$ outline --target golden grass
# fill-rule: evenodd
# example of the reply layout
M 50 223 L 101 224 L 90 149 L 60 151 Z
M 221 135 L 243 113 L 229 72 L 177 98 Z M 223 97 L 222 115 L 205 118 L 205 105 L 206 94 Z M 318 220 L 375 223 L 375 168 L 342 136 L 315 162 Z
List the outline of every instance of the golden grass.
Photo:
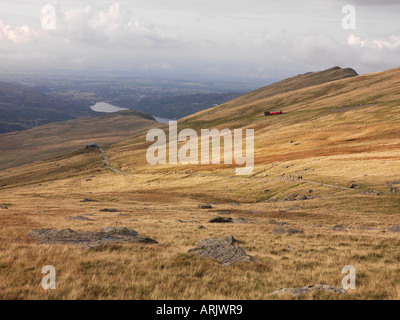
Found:
M 102 166 L 101 158 L 90 152 L 79 153 L 0 171 L 0 205 L 9 209 L 0 209 L 0 297 L 6 299 L 272 299 L 292 297 L 274 297 L 269 294 L 280 287 L 298 287 L 319 283 L 341 287 L 343 265 L 353 265 L 357 272 L 357 288 L 342 296 L 316 293 L 299 299 L 400 299 L 399 252 L 400 236 L 384 229 L 399 223 L 399 195 L 391 194 L 386 181 L 400 180 L 399 127 L 400 83 L 399 68 L 382 73 L 360 76 L 251 101 L 232 102 L 232 108 L 224 107 L 201 112 L 179 124 L 178 128 L 244 127 L 255 128 L 256 164 L 252 177 L 234 176 L 234 166 L 218 165 L 182 166 L 178 165 L 148 166 L 144 153 L 148 145 L 143 134 L 121 142 L 106 150 L 111 165 L 132 174 L 128 176 L 115 174 Z M 108 225 L 117 225 L 129 227 L 158 241 L 159 245 L 117 244 L 90 252 L 74 246 L 40 245 L 26 239 L 28 231 L 34 228 L 71 228 L 77 231 L 96 231 Z M 242 263 L 222 268 L 217 262 L 186 253 L 200 239 L 230 235 L 234 236 L 248 253 L 259 260 L 254 263 Z M 257 219 L 258 224 L 211 224 L 206 222 L 222 211 L 230 211 L 232 218 L 245 217 Z M 57 273 L 57 290 L 44 291 L 41 287 L 42 267 L 48 264 L 55 266 Z M 291 226 L 304 230 L 304 235 L 274 235 L 270 219 L 289 222 Z M 258 114 L 265 106 L 280 100 L 287 114 L 276 117 L 264 117 Z M 307 194 L 314 198 L 303 201 L 281 201 L 291 194 Z M 92 221 L 70 221 L 65 217 L 89 214 Z M 216 202 L 211 210 L 198 209 L 197 204 Z M 361 190 L 347 190 L 352 181 L 360 185 Z M 118 213 L 99 212 L 103 208 L 118 208 Z M 336 225 L 343 225 L 348 232 L 330 230 Z M 293 181 L 284 177 L 302 175 L 303 181 Z M 98 202 L 81 203 L 84 198 L 92 198 Z M 369 188 L 381 194 L 364 194 Z M 267 201 L 277 196 L 280 201 Z M 295 146 L 290 140 L 301 144 Z M 197 229 L 202 224 L 206 229 Z

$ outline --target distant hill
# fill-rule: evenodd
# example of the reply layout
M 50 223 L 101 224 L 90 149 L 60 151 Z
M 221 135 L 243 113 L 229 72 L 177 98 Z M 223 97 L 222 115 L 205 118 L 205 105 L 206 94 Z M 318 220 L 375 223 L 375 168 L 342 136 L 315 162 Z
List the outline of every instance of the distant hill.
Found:
M 278 98 L 268 102 L 268 104 L 260 104 L 261 101 L 272 97 L 278 97 L 282 94 L 306 88 L 308 88 L 358 76 L 357 72 L 350 68 L 343 69 L 339 67 L 334 67 L 323 71 L 313 72 L 309 72 L 292 77 L 255 90 L 217 107 L 204 111 L 188 117 L 193 120 L 208 115 L 212 115 L 213 121 L 220 117 L 226 117 L 226 109 L 229 109 L 229 119 L 238 118 L 243 118 L 243 108 L 245 108 L 246 113 L 248 116 L 258 114 L 264 111 L 279 110 L 286 105 L 285 101 Z M 242 111 L 235 112 L 236 108 L 240 109 Z M 323 95 L 323 91 L 319 94 Z
M 297 90 L 339 80 L 358 76 L 357 72 L 350 68 L 341 68 L 337 66 L 326 70 L 315 72 L 309 72 L 292 77 L 255 90 L 225 104 L 217 107 L 219 111 L 223 109 L 246 104 L 246 105 L 252 102 L 258 102 L 263 99 L 279 95 L 280 94 Z M 267 112 L 269 106 L 271 109 L 283 107 L 279 102 L 274 105 L 269 105 L 266 110 Z M 208 111 L 214 113 L 216 108 Z
M 155 97 L 149 96 L 133 102 L 132 99 L 122 98 L 111 99 L 110 102 L 120 107 L 121 107 L 143 111 L 159 117 L 170 119 L 178 119 L 184 117 L 202 110 L 212 108 L 213 106 L 222 104 L 243 95 L 245 93 L 235 92 L 228 92 L 226 93 L 188 94 L 182 95 Z
M 351 69 L 341 69 L 336 67 L 325 71 L 300 75 L 251 92 L 224 104 L 192 115 L 182 119 L 178 123 L 179 129 L 192 128 L 200 134 L 200 129 L 211 128 L 223 129 L 250 128 L 255 130 L 256 139 L 255 144 L 256 164 L 265 165 L 275 161 L 309 158 L 315 156 L 353 152 L 347 145 L 353 140 L 360 144 L 354 152 L 361 150 L 373 150 L 374 143 L 381 145 L 386 138 L 395 145 L 399 142 L 397 130 L 398 122 L 400 68 L 377 73 L 358 75 Z M 147 165 L 143 156 L 148 145 L 144 144 L 145 136 L 135 139 L 129 139 L 113 146 L 108 151 L 111 161 L 122 164 L 121 168 L 135 168 L 135 172 L 158 168 Z M 264 111 L 282 110 L 285 114 L 269 117 L 264 116 Z M 170 171 L 175 171 L 184 166 L 169 166 Z M 197 170 L 206 170 L 207 166 L 193 166 Z
M 60 121 L 87 116 L 96 114 L 90 109 L 88 105 L 80 101 L 68 101 L 58 98 L 50 96 L 44 93 L 45 88 L 41 87 L 31 87 L 18 84 L 13 84 L 5 82 L 0 82 L 0 133 L 8 132 L 27 129 L 40 125 L 56 121 Z
M 149 115 L 141 112 L 133 111 L 119 111 L 121 112 L 98 115 L 93 117 L 84 118 L 52 123 L 21 131 L 0 134 L 0 170 L 3 169 L 41 159 L 58 156 L 69 152 L 84 148 L 86 144 L 94 142 L 102 146 L 119 141 L 132 136 L 145 130 L 160 125 Z

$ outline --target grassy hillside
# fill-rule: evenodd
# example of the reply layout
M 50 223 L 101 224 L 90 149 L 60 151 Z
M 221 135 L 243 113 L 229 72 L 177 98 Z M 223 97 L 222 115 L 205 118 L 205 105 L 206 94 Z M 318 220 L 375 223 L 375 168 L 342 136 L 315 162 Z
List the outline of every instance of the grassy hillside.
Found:
M 309 74 L 288 80 L 286 89 L 281 83 L 257 90 L 223 105 L 193 115 L 179 121 L 178 128 L 255 128 L 255 168 L 252 176 L 234 176 L 234 165 L 147 165 L 145 154 L 148 146 L 143 133 L 112 145 L 105 152 L 111 166 L 127 174 L 118 174 L 104 167 L 98 154 L 83 152 L 0 171 L 0 204 L 8 208 L 1 211 L 0 258 L 2 272 L 8 276 L 0 278 L 1 298 L 138 299 L 277 299 L 270 293 L 278 288 L 325 284 L 341 287 L 343 265 L 353 265 L 357 270 L 357 288 L 342 295 L 323 293 L 297 297 L 283 296 L 288 299 L 399 299 L 399 234 L 388 228 L 399 224 L 399 193 L 394 188 L 400 187 L 400 68 L 377 73 L 337 79 L 324 76 L 321 85 L 314 78 L 330 73 L 345 72 L 336 68 L 317 74 Z M 26 239 L 26 234 L 33 228 L 71 228 L 77 231 L 93 231 L 109 225 L 129 227 L 158 241 L 159 245 L 119 244 L 88 252 L 78 247 L 59 245 L 41 245 Z M 188 252 L 201 239 L 234 235 L 241 247 L 258 261 L 222 267 L 214 260 L 200 257 Z M 41 266 L 53 263 L 59 275 L 56 290 L 45 292 L 39 288 Z M 254 219 L 256 224 L 218 224 L 207 222 L 222 212 L 230 212 L 229 217 Z M 277 223 L 284 223 L 305 233 L 291 235 L 274 233 Z M 286 114 L 265 118 L 263 111 L 281 109 Z M 82 214 L 92 220 L 69 220 L 65 218 Z M 212 203 L 212 209 L 198 209 L 198 203 Z M 116 213 L 102 212 L 102 208 L 116 208 Z M 81 202 L 89 197 L 96 202 Z
M 58 156 L 83 148 L 88 143 L 95 142 L 103 146 L 122 140 L 156 126 L 159 124 L 149 115 L 141 112 L 133 111 L 122 111 L 117 113 L 105 114 L 98 116 L 71 120 L 53 123 L 36 127 L 29 130 L 0 134 L 0 170 L 13 166 L 19 165 L 41 159 Z

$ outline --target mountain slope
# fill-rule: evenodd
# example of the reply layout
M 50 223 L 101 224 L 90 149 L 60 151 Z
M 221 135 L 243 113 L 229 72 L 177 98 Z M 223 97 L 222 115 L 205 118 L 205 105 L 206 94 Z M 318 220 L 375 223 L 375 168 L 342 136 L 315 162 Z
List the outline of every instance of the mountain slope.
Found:
M 211 113 L 216 109 L 221 110 L 234 108 L 235 106 L 248 105 L 251 103 L 259 102 L 264 99 L 304 88 L 321 85 L 327 83 L 339 80 L 355 77 L 359 75 L 352 69 L 348 68 L 343 69 L 339 67 L 334 67 L 323 71 L 315 72 L 310 72 L 277 82 L 265 87 L 260 88 L 244 95 L 225 104 L 204 112 L 188 117 L 191 119 L 196 119 L 198 115 Z M 277 103 L 273 106 L 267 106 L 266 111 L 281 107 L 281 103 Z
M 100 115 L 86 118 L 76 119 L 39 126 L 28 130 L 0 134 L 0 169 L 22 164 L 49 157 L 59 156 L 68 152 L 81 149 L 87 144 L 93 142 L 103 145 L 117 142 L 131 136 L 145 131 L 145 130 L 159 125 L 150 115 L 136 111 L 122 111 L 120 112 Z
M 235 176 L 234 165 L 149 165 L 146 160 L 146 128 L 135 136 L 111 146 L 104 151 L 112 166 L 130 174 L 108 170 L 95 152 L 79 152 L 0 171 L 0 251 L 3 256 L 0 296 L 12 299 L 43 299 L 43 290 L 38 284 L 38 272 L 43 266 L 43 261 L 54 261 L 59 279 L 56 290 L 46 293 L 46 297 L 53 299 L 276 299 L 270 294 L 278 288 L 296 288 L 318 284 L 341 286 L 343 266 L 353 265 L 357 272 L 357 288 L 341 295 L 319 292 L 305 296 L 283 296 L 288 299 L 400 299 L 398 278 L 399 262 L 400 128 L 400 68 L 324 83 L 294 90 L 283 89 L 274 95 L 267 88 L 230 102 L 179 121 L 177 129 L 192 128 L 199 132 L 206 128 L 251 128 L 255 130 L 255 166 L 253 174 L 248 176 Z M 44 245 L 26 238 L 30 229 L 49 228 L 56 230 L 97 231 L 110 225 L 131 228 L 158 241 L 158 245 L 120 243 L 89 252 L 68 244 Z M 258 260 L 221 267 L 215 260 L 201 257 L 189 251 L 199 240 L 222 237 L 232 234 L 242 249 Z M 223 213 L 237 223 L 212 223 L 208 222 Z M 284 111 L 284 115 L 265 117 L 262 111 L 279 107 Z M 211 209 L 199 208 L 199 203 L 211 203 Z
M 358 76 L 277 94 L 270 96 L 271 87 L 260 89 L 220 106 L 192 115 L 178 122 L 178 130 L 188 127 L 195 129 L 200 133 L 201 128 L 253 128 L 255 133 L 256 165 L 264 165 L 277 160 L 281 161 L 291 159 L 312 157 L 318 155 L 340 154 L 342 149 L 344 154 L 367 148 L 372 151 L 375 143 L 376 151 L 385 148 L 384 138 L 392 139 L 390 145 L 400 143 L 398 138 L 400 94 L 400 68 L 382 72 Z M 144 157 L 146 145 L 142 143 L 145 139 L 141 137 L 137 139 L 122 142 L 109 150 L 112 159 L 129 167 L 142 168 L 146 170 L 160 170 L 159 166 L 148 166 Z M 283 110 L 285 114 L 277 116 L 265 117 L 263 111 L 276 109 Z M 220 166 L 200 166 L 193 166 L 193 170 L 213 170 Z M 172 170 L 179 170 L 186 166 L 166 166 Z M 289 144 L 290 140 L 296 141 L 299 145 Z

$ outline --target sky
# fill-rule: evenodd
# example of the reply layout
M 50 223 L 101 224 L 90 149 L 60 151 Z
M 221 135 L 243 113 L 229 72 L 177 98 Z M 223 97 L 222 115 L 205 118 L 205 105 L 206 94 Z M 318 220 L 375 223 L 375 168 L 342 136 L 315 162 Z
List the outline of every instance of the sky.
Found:
M 302 1 L 288 0 L 279 1 L 259 0 L 188 0 L 74 1 L 0 0 L 0 71 L 12 68 L 41 73 L 51 70 L 105 71 L 159 76 L 168 78 L 240 80 L 254 78 L 278 80 L 301 73 L 326 69 L 335 66 L 354 68 L 360 74 L 385 70 L 399 66 L 400 42 L 400 2 L 396 0 L 373 1 L 369 0 L 306 0 Z M 345 10 L 349 6 L 354 9 Z

